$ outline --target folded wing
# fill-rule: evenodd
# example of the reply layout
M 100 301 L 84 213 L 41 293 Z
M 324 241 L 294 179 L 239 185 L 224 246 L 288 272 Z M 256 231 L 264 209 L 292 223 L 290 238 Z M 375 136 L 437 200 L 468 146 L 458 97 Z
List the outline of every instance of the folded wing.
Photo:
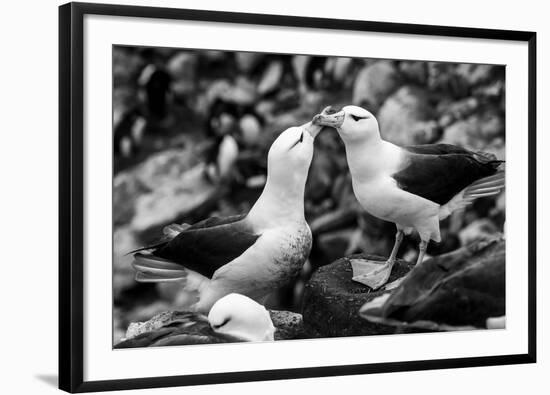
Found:
M 155 246 L 149 254 L 135 254 L 134 268 L 151 276 L 151 280 L 156 280 L 155 276 L 171 279 L 175 279 L 183 277 L 182 273 L 178 271 L 178 265 L 206 277 L 211 278 L 214 272 L 224 265 L 241 255 L 256 242 L 261 235 L 255 232 L 245 215 L 222 218 L 213 217 L 195 224 L 183 230 L 169 241 Z
M 467 187 L 477 181 L 495 174 L 502 161 L 497 160 L 492 154 L 469 151 L 460 147 L 446 144 L 427 145 L 404 147 L 405 153 L 403 167 L 397 172 L 393 176 L 400 188 L 408 192 L 425 198 L 441 205 L 445 204 Z

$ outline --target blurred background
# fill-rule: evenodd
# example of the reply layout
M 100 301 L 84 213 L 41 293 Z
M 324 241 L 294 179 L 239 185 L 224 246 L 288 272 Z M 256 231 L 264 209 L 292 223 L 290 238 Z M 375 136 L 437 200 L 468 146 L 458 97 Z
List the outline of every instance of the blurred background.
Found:
M 129 251 L 156 241 L 162 234 L 163 227 L 172 223 L 193 223 L 210 216 L 224 216 L 247 212 L 261 192 L 265 181 L 267 151 L 278 134 L 289 127 L 303 124 L 328 105 L 361 105 L 377 116 L 383 139 L 402 145 L 448 143 L 471 149 L 492 152 L 500 159 L 505 160 L 505 66 L 395 60 L 268 54 L 256 53 L 114 46 L 113 51 L 113 136 L 114 146 L 113 213 L 114 249 L 113 253 L 114 343 L 123 338 L 129 322 L 144 321 L 161 311 L 182 309 L 188 301 L 177 284 L 142 284 L 135 282 Z M 268 307 L 300 312 L 304 284 L 316 269 L 344 255 L 362 251 L 387 257 L 393 244 L 395 226 L 369 216 L 358 205 L 353 194 L 342 142 L 334 130 L 326 129 L 315 140 L 315 153 L 306 188 L 305 214 L 314 236 L 312 252 L 301 274 L 293 283 L 270 298 Z M 503 193 L 494 198 L 479 199 L 465 211 L 456 213 L 441 223 L 442 244 L 430 243 L 427 255 L 437 255 L 504 230 L 505 199 Z M 416 259 L 417 237 L 405 238 L 399 256 L 409 260 Z

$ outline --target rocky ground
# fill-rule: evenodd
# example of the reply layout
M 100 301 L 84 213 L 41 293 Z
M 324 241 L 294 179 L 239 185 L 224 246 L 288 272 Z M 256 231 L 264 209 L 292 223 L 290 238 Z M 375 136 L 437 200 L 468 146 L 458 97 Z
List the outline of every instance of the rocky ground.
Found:
M 505 100 L 504 68 L 500 66 L 369 59 L 329 58 L 165 49 L 114 47 L 114 130 L 115 170 L 113 186 L 114 247 L 113 256 L 114 340 L 122 338 L 130 322 L 145 321 L 162 311 L 178 309 L 188 302 L 176 284 L 149 285 L 135 283 L 127 252 L 154 241 L 166 224 L 196 221 L 210 215 L 228 215 L 247 211 L 260 192 L 264 182 L 266 153 L 275 136 L 287 127 L 304 123 L 327 105 L 357 104 L 367 108 L 377 116 L 383 138 L 398 144 L 450 143 L 474 150 L 486 150 L 505 160 L 504 106 Z M 317 314 L 318 306 L 327 302 L 307 290 L 306 284 L 313 273 L 335 272 L 332 281 L 339 282 L 349 268 L 345 264 L 325 266 L 344 256 L 361 252 L 384 256 L 389 253 L 395 231 L 393 225 L 371 217 L 360 210 L 353 195 L 342 144 L 334 131 L 326 130 L 319 135 L 306 189 L 306 216 L 314 235 L 313 251 L 299 279 L 271 298 L 269 306 L 277 310 L 304 311 L 304 317 Z M 430 245 L 428 255 L 438 255 L 504 230 L 504 197 L 503 193 L 495 198 L 480 199 L 465 211 L 452 216 L 441 224 L 443 243 Z M 238 154 L 230 171 L 222 177 L 209 176 L 223 137 L 230 135 L 236 142 Z M 352 284 L 343 297 L 341 315 L 355 308 L 354 296 L 370 291 L 360 284 Z M 403 244 L 399 255 L 405 259 L 398 267 L 404 268 L 415 259 L 417 239 L 409 236 Z M 364 320 L 353 324 L 342 333 L 335 333 L 327 322 L 324 328 L 309 328 L 328 336 L 363 333 Z

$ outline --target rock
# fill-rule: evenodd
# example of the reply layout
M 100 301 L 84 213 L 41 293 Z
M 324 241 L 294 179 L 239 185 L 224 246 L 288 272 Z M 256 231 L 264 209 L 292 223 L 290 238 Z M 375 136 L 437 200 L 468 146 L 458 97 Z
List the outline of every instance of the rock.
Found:
M 489 99 L 493 99 L 504 98 L 505 85 L 503 80 L 500 79 L 495 81 L 491 82 L 486 85 L 479 86 L 473 89 L 473 94 L 477 96 L 484 97 Z
M 134 322 L 130 323 L 126 332 L 125 339 L 131 339 L 143 333 L 155 330 L 160 328 L 167 323 L 171 322 L 176 312 L 167 311 L 166 312 L 162 312 L 154 316 L 150 319 L 144 322 Z
M 204 175 L 205 169 L 204 164 L 200 164 L 179 177 L 175 177 L 172 181 L 161 186 L 146 194 L 139 196 L 136 202 L 136 213 L 132 221 L 131 225 L 134 230 L 138 232 L 144 232 L 150 228 L 157 227 L 167 224 L 181 217 L 185 217 L 201 206 L 210 202 L 215 202 L 223 192 L 218 186 L 209 182 Z
M 429 102 L 428 92 L 420 88 L 412 86 L 404 86 L 387 99 L 382 106 L 378 115 L 378 120 L 382 137 L 386 140 L 399 145 L 409 145 L 431 143 L 438 137 L 438 126 L 435 120 L 435 112 Z
M 488 320 L 495 317 L 502 317 L 505 313 L 505 242 L 500 236 L 489 240 L 479 241 L 457 250 L 425 261 L 414 268 L 393 292 L 370 302 L 361 308 L 360 314 L 371 323 L 393 325 L 399 328 L 418 328 L 426 330 L 463 330 L 481 328 L 486 328 Z
M 133 173 L 123 171 L 115 176 L 113 182 L 113 220 L 114 226 L 119 226 L 127 224 L 131 221 L 135 213 L 135 201 L 138 196 L 150 190 L 146 187 L 145 187 Z
M 300 338 L 303 334 L 303 318 L 301 314 L 288 311 L 269 310 L 270 315 L 273 322 L 273 324 L 276 329 L 275 336 L 275 340 L 284 340 Z
M 479 100 L 474 97 L 469 97 L 464 99 L 456 101 L 452 101 L 448 102 L 441 106 L 438 106 L 438 112 L 443 113 L 440 117 L 439 122 L 439 126 L 446 127 L 453 123 L 454 121 L 465 118 L 470 115 L 478 108 L 479 104 Z
M 385 334 L 391 334 L 396 331 L 393 327 L 369 322 L 361 318 L 358 313 L 361 306 L 386 292 L 385 290 L 373 291 L 368 287 L 352 281 L 352 269 L 348 258 L 363 258 L 384 261 L 383 257 L 368 255 L 355 255 L 339 259 L 332 264 L 319 268 L 306 285 L 303 307 L 303 316 L 305 333 L 313 337 L 334 337 Z M 394 266 L 388 282 L 392 282 L 409 272 L 413 265 L 399 259 Z
M 113 46 L 113 75 L 114 85 L 118 87 L 124 85 L 133 83 L 133 79 L 137 76 L 144 65 L 144 59 L 137 53 L 132 51 L 128 48 L 120 46 Z
M 474 114 L 463 120 L 458 121 L 445 128 L 440 142 L 457 145 L 472 150 L 484 150 L 487 146 L 496 144 L 496 139 L 502 137 L 504 133 L 504 119 L 496 113 L 490 112 L 483 114 Z
M 114 183 L 114 203 L 115 223 L 120 224 L 128 223 L 134 232 L 141 233 L 151 228 L 167 224 L 187 215 L 203 205 L 213 201 L 222 193 L 223 187 L 209 182 L 204 175 L 205 165 L 193 151 L 192 146 L 182 149 L 171 149 L 154 154 L 137 167 L 123 171 L 116 175 Z
M 425 85 L 428 77 L 428 71 L 426 66 L 426 62 L 418 61 L 401 61 L 399 64 L 399 70 L 404 77 L 407 81 L 421 85 Z
M 457 145 L 469 149 L 476 149 L 475 145 L 477 145 L 476 138 L 472 139 L 472 135 L 475 136 L 475 134 L 479 129 L 474 118 L 470 118 L 466 120 L 461 120 L 452 124 L 444 129 L 443 135 L 439 143 L 443 143 Z
M 480 64 L 462 63 L 457 65 L 455 69 L 455 73 L 466 81 L 470 87 L 474 87 L 487 82 L 491 79 L 494 68 L 494 66 L 485 64 Z
M 460 75 L 456 73 L 456 69 L 457 65 L 453 63 L 439 62 L 427 62 L 428 72 L 427 87 L 433 92 L 438 92 L 456 99 L 464 97 L 468 94 L 469 88 L 468 82 Z
M 255 52 L 235 52 L 235 60 L 238 68 L 241 72 L 246 73 L 251 73 L 256 66 L 258 65 L 265 55 L 261 53 Z
M 389 95 L 398 87 L 399 82 L 399 75 L 395 67 L 392 62 L 381 60 L 366 66 L 359 72 L 355 81 L 352 100 L 353 104 L 363 107 L 376 114 L 380 106 Z
M 126 227 L 115 228 L 113 236 L 113 290 L 115 299 L 118 299 L 121 293 L 133 287 L 137 284 L 134 279 L 135 272 L 131 265 L 133 259 L 132 255 L 126 255 L 131 251 L 139 247 L 139 245 L 134 233 L 129 227 L 125 226 Z
M 324 214 L 309 222 L 310 228 L 314 236 L 320 234 L 347 226 L 349 226 L 355 222 L 357 217 L 357 212 L 356 208 L 344 207 Z
M 333 159 L 326 153 L 320 150 L 316 150 L 313 157 L 308 179 L 306 185 L 306 199 L 315 202 L 321 201 L 322 200 L 330 195 L 334 180 L 338 173 L 338 169 Z
M 471 223 L 460 231 L 458 235 L 461 245 L 467 245 L 472 243 L 472 242 L 494 238 L 495 234 L 499 233 L 499 231 L 495 224 L 490 220 L 486 218 L 482 218 L 475 221 Z
M 194 92 L 197 80 L 196 76 L 197 72 L 198 57 L 196 53 L 184 51 L 179 51 L 168 61 L 167 68 L 168 72 L 172 75 L 174 81 L 171 87 L 172 91 L 178 95 L 182 96 Z
M 288 311 L 268 310 L 276 330 L 275 335 L 275 340 L 286 340 L 300 338 L 303 336 L 303 320 L 301 314 Z M 170 323 L 180 313 L 177 311 L 165 311 L 157 314 L 145 321 L 130 322 L 124 336 L 120 330 L 115 338 L 118 343 L 123 335 L 125 340 L 131 339 L 143 333 L 152 331 L 160 328 Z
M 355 232 L 355 228 L 347 228 L 339 230 L 331 231 L 318 235 L 316 244 L 320 254 L 322 257 L 322 263 L 327 264 L 344 255 L 347 250 Z

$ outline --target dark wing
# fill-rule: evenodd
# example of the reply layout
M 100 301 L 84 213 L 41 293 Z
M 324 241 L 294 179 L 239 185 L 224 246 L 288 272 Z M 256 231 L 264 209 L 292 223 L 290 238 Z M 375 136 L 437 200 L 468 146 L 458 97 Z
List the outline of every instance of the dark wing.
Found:
M 243 340 L 234 337 L 214 332 L 206 318 L 200 314 L 173 312 L 173 318 L 166 322 L 160 327 L 140 334 L 130 339 L 121 342 L 115 345 L 116 349 L 125 348 L 150 347 L 180 345 L 238 342 Z
M 417 145 L 402 147 L 407 151 L 412 153 L 421 154 L 434 155 L 457 154 L 463 154 L 472 155 L 476 153 L 461 147 L 449 144 L 425 144 L 423 145 Z
M 404 147 L 405 153 L 404 166 L 392 176 L 401 189 L 442 205 L 446 203 L 467 186 L 482 178 L 495 174 L 501 162 L 497 160 L 492 154 L 472 152 L 456 146 L 445 144 Z
M 191 270 L 211 278 L 214 272 L 224 265 L 241 255 L 254 244 L 260 235 L 255 232 L 247 220 L 245 215 L 222 218 L 210 218 L 195 224 L 181 232 L 172 240 L 153 251 L 153 255 L 182 265 Z

